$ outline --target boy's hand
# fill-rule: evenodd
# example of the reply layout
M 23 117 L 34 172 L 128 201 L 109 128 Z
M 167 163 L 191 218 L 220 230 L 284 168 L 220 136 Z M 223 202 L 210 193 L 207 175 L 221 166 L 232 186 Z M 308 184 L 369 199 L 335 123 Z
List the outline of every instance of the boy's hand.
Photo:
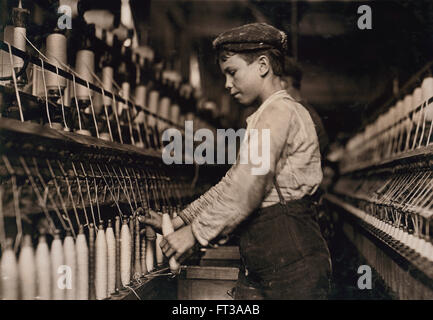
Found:
M 170 258 L 172 255 L 177 260 L 186 252 L 194 246 L 196 242 L 196 240 L 192 232 L 191 224 L 183 227 L 177 231 L 166 236 L 164 236 L 160 244 L 162 251 L 167 258 Z
M 150 209 L 149 209 L 147 213 L 144 215 L 138 216 L 140 223 L 143 223 L 147 225 L 150 225 L 155 231 L 156 232 L 161 234 L 162 232 L 162 215 Z M 144 210 L 141 211 L 139 210 L 143 208 L 139 208 L 136 212 L 137 213 L 143 212 L 144 214 Z

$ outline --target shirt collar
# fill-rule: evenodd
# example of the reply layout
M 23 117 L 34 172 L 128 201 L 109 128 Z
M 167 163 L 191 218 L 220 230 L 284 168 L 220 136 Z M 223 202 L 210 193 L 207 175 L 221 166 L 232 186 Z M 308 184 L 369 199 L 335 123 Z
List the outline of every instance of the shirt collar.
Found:
M 264 111 L 264 110 L 274 98 L 280 95 L 288 95 L 287 91 L 283 89 L 278 91 L 277 91 L 270 95 L 260 106 L 257 110 L 246 119 L 247 124 L 249 124 L 250 121 L 255 118 Z

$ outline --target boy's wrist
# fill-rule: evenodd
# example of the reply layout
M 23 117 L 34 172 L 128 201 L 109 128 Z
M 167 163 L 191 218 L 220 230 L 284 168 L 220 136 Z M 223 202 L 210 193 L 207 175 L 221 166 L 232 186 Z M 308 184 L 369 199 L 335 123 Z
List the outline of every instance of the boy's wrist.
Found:
M 176 230 L 185 225 L 185 223 L 181 217 L 177 216 L 176 217 L 172 219 L 173 228 Z
M 197 226 L 193 223 L 189 226 L 191 226 L 191 230 L 192 234 L 198 243 L 200 243 L 200 245 L 204 247 L 208 246 L 209 242 L 205 238 L 201 236 L 199 230 L 197 230 Z

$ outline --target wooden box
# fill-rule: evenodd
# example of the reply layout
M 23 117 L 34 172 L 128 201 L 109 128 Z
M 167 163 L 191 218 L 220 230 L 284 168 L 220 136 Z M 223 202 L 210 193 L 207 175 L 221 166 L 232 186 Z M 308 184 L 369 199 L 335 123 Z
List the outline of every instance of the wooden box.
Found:
M 178 300 L 231 300 L 233 299 L 226 293 L 235 287 L 238 276 L 238 267 L 232 267 L 200 266 L 187 266 L 181 273 L 178 278 Z
M 240 263 L 240 259 L 239 248 L 236 246 L 222 246 L 217 248 L 206 248 L 204 254 L 201 258 L 200 262 L 200 266 L 211 266 L 232 267 L 239 267 Z

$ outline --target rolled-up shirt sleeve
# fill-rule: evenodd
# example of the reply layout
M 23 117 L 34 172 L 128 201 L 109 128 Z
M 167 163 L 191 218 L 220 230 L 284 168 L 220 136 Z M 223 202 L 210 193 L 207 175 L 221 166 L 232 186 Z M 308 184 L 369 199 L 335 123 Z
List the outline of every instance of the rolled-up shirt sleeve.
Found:
M 237 161 L 222 180 L 205 194 L 186 208 L 180 215 L 182 219 L 192 224 L 192 231 L 195 237 L 202 245 L 206 246 L 208 242 L 220 234 L 227 234 L 232 230 L 260 205 L 266 193 L 272 186 L 272 181 L 275 174 L 277 163 L 286 144 L 290 144 L 291 138 L 299 128 L 299 124 L 295 123 L 298 119 L 293 116 L 291 101 L 278 100 L 268 105 L 254 124 L 247 128 L 246 137 L 242 144 Z M 251 153 L 260 155 L 252 158 Z
M 211 188 L 205 193 L 197 199 L 191 203 L 183 210 L 179 213 L 179 217 L 183 220 L 185 224 L 191 224 L 197 215 L 202 211 L 209 207 L 212 203 L 217 197 L 219 190 L 224 189 L 226 183 L 230 178 L 230 173 L 233 167 L 232 167 L 220 181 L 220 182 Z

